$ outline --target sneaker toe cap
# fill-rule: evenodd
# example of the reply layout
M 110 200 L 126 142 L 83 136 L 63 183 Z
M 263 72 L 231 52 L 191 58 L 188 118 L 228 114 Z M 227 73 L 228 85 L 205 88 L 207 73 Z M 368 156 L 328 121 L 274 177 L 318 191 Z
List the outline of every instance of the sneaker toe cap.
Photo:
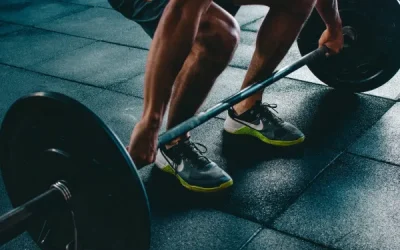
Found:
M 285 121 L 283 128 L 278 131 L 277 131 L 276 135 L 281 138 L 281 140 L 287 141 L 291 141 L 298 140 L 305 137 L 305 135 L 296 127 L 290 123 L 286 122 Z
M 191 173 L 191 179 L 196 182 L 202 186 L 209 187 L 216 187 L 228 182 L 232 181 L 232 178 L 222 169 L 214 162 L 212 162 L 203 167 L 201 171 L 195 171 Z

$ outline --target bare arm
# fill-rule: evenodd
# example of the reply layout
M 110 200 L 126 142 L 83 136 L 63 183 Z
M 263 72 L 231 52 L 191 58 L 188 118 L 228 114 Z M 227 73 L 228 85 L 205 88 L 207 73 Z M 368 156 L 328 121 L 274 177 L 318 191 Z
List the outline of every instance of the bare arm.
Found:
M 146 67 L 145 90 L 145 100 L 143 116 L 143 121 L 148 126 L 156 129 L 160 126 L 171 92 L 174 81 L 191 50 L 197 32 L 201 17 L 213 0 L 197 0 L 193 1 L 179 0 L 171 0 L 168 4 L 161 19 L 150 49 Z
M 329 30 L 341 29 L 342 27 L 341 26 L 342 24 L 338 9 L 338 4 L 337 0 L 317 0 L 316 7 L 317 10 Z

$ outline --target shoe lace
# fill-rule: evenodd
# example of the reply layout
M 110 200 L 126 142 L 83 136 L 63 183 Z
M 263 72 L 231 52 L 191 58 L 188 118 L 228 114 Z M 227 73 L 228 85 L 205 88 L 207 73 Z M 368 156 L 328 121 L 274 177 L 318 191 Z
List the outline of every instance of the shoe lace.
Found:
M 189 141 L 185 143 L 183 144 L 185 145 L 181 145 L 181 151 L 180 149 L 178 154 L 178 152 L 175 153 L 175 157 L 174 155 L 171 163 L 169 160 L 167 160 L 171 167 L 172 166 L 176 170 L 179 165 L 180 160 L 186 159 L 188 160 L 201 162 L 203 159 L 203 163 L 204 161 L 208 161 L 207 157 L 203 155 L 207 152 L 207 147 L 204 145 L 200 143 Z M 166 156 L 164 152 L 162 150 L 161 153 L 165 156 Z M 201 164 L 195 164 L 198 165 L 203 165 Z M 199 149 L 202 148 L 203 150 Z
M 277 113 L 279 112 L 276 110 L 277 106 L 277 104 L 260 103 L 258 111 L 256 116 L 259 118 L 260 118 L 260 116 L 263 121 L 267 121 L 267 118 L 276 124 L 282 124 L 284 121 L 279 117 L 270 111 L 272 110 Z
M 205 154 L 207 151 L 207 147 L 201 143 L 189 141 L 190 142 L 186 143 L 187 147 L 183 147 L 186 148 L 182 151 L 180 156 L 187 159 L 192 160 L 200 160 L 202 159 L 207 160 L 207 157 L 202 154 Z M 203 150 L 199 149 L 202 148 Z

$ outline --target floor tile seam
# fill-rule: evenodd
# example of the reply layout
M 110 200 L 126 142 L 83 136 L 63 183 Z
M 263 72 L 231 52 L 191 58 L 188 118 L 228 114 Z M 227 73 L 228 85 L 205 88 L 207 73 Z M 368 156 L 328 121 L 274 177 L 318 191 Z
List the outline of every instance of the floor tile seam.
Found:
M 265 229 L 268 229 L 282 234 L 296 239 L 299 240 L 307 242 L 313 244 L 317 246 L 331 250 L 338 250 L 338 249 L 332 246 L 327 245 L 319 242 L 313 241 L 314 240 L 308 238 L 302 237 L 298 235 L 287 232 L 283 230 L 278 229 L 274 227 L 271 227 L 265 226 Z
M 400 102 L 400 92 L 399 95 L 396 96 L 396 102 Z
M 298 79 L 286 76 L 286 77 L 283 78 L 277 81 L 266 87 L 267 88 L 273 85 L 283 79 L 291 80 L 297 82 L 299 82 L 305 84 L 309 84 L 320 87 L 326 89 L 328 89 L 335 90 L 335 89 L 329 86 L 323 85 L 322 84 L 309 81 L 301 80 L 303 79 Z M 363 93 L 355 93 L 362 95 L 375 98 L 383 99 L 387 101 L 397 102 L 394 100 L 389 98 L 377 96 L 369 94 Z M 228 66 L 235 69 L 245 70 L 246 72 L 248 69 L 248 67 L 243 66 L 239 65 L 232 64 Z M 338 89 L 337 91 L 339 91 Z
M 149 49 L 144 47 L 131 45 L 128 45 L 116 42 L 108 41 L 101 39 L 97 39 L 92 37 L 76 35 L 59 31 L 54 30 L 50 29 L 47 29 L 43 27 L 36 26 L 32 26 L 30 27 L 46 31 L 73 37 L 84 39 L 92 40 L 98 42 L 106 43 L 109 44 L 116 45 L 124 47 L 137 49 L 142 50 L 149 51 Z
M 33 67 L 40 64 L 46 63 L 52 60 L 67 54 L 81 49 L 92 45 L 98 42 L 94 41 L 90 41 L 90 42 L 81 46 L 79 46 L 71 50 L 66 51 L 62 51 L 48 58 L 46 58 L 35 63 L 29 64 L 22 67 L 25 69 L 30 70 L 29 68 Z M 32 70 L 34 72 L 39 73 L 41 72 L 39 72 Z
M 361 158 L 368 159 L 368 160 L 384 164 L 389 165 L 396 167 L 400 167 L 400 164 L 399 164 L 392 162 L 379 159 L 372 157 L 366 156 L 361 154 L 355 153 L 348 151 L 346 151 L 343 153 L 355 156 Z
M 265 228 L 262 226 L 260 227 L 245 241 L 238 249 L 239 250 L 243 250 L 257 235 Z
M 122 92 L 118 92 L 113 90 L 111 90 L 105 87 L 92 84 L 78 81 L 73 79 L 70 79 L 45 73 L 41 72 L 14 65 L 4 63 L 0 62 L 0 65 L 8 66 L 14 68 L 26 71 L 28 72 L 35 73 L 39 75 L 53 78 L 58 79 L 69 82 L 82 85 L 84 86 L 91 87 L 102 90 L 109 91 L 115 93 L 121 94 L 127 96 L 134 97 L 134 98 L 143 100 L 143 98 L 138 96 L 130 95 Z
M 24 29 L 26 29 L 26 27 L 22 25 L 19 24 L 9 23 L 2 21 L 4 24 L 9 25 L 23 26 L 23 28 L 12 31 L 7 33 L 1 34 L 0 35 L 0 41 L 2 37 L 5 37 L 12 34 L 19 32 Z
M 242 215 L 236 213 L 225 211 L 221 209 L 215 208 L 213 208 L 214 210 L 233 216 L 243 220 L 245 220 L 256 224 L 261 225 L 262 228 L 261 228 L 260 232 L 265 229 L 280 233 L 295 239 L 311 243 L 317 246 L 318 246 L 332 250 L 338 250 L 332 246 L 328 246 L 324 244 L 314 241 L 310 239 L 299 236 L 279 229 L 262 221 L 256 219 L 250 216 Z M 241 249 L 246 246 L 243 246 L 239 249 Z M 246 245 L 248 245 L 249 241 Z
M 245 26 L 251 25 L 251 24 L 255 23 L 261 19 L 265 18 L 265 15 L 258 17 L 257 18 L 253 20 L 248 22 L 241 25 L 240 26 L 241 30 L 251 32 L 256 33 L 255 31 L 251 30 L 247 30 Z
M 4 20 L 0 19 L 3 22 L 17 24 L 24 26 L 31 26 L 33 27 L 37 25 L 41 25 L 47 23 L 54 22 L 55 20 L 63 18 L 68 16 L 77 14 L 78 13 L 83 12 L 94 7 L 89 7 L 82 10 L 76 10 L 66 13 L 62 14 L 62 13 L 60 14 L 45 20 L 41 22 L 29 25 L 30 24 L 23 24 L 11 22 Z M 38 3 L 32 3 L 35 4 L 40 4 L 40 2 Z M 55 3 L 59 2 L 57 1 L 58 2 L 53 2 Z
M 66 13 L 58 15 L 42 22 L 30 25 L 26 24 L 22 24 L 0 19 L 1 21 L 5 23 L 16 24 L 22 26 L 34 27 L 34 26 L 52 22 L 58 19 L 59 19 L 85 11 L 94 7 L 94 6 L 81 5 L 88 7 L 88 8 L 81 10 L 76 10 Z M 53 3 L 61 3 L 59 2 L 67 3 L 72 5 L 76 5 L 76 4 L 60 1 L 56 1 Z M 32 4 L 40 4 L 40 2 L 38 3 L 33 2 L 35 3 Z
M 379 96 L 378 96 L 371 94 L 363 92 L 353 92 L 354 94 L 358 94 L 363 96 L 372 97 L 385 100 L 388 101 L 396 102 L 400 100 L 398 100 L 392 99 L 387 97 Z M 305 83 L 309 83 L 322 86 L 323 87 L 334 90 L 336 90 L 335 88 L 332 87 L 327 85 L 322 85 L 322 84 L 309 81 L 306 81 L 301 79 L 297 79 L 292 77 L 288 77 L 287 75 L 286 79 L 288 79 Z M 398 97 L 400 98 L 400 93 Z M 337 90 L 337 91 L 341 91 L 339 90 Z M 351 93 L 350 91 L 349 93 Z
M 144 47 L 139 46 L 135 46 L 123 44 L 115 42 L 108 41 L 100 39 L 96 39 L 94 38 L 76 35 L 48 29 L 34 25 L 23 24 L 14 22 L 1 20 L 3 22 L 9 24 L 17 25 L 22 26 L 26 28 L 31 28 L 41 30 L 48 32 L 59 34 L 67 36 L 73 37 L 90 40 L 94 41 L 99 42 L 125 47 L 142 50 L 149 51 L 149 49 Z M 6 34 L 3 36 L 6 36 L 13 33 L 20 32 L 23 30 L 18 30 Z M 0 37 L 2 37 L 1 34 Z
M 392 100 L 385 100 L 392 102 L 392 103 L 389 108 L 387 108 L 385 112 L 372 124 L 363 130 L 362 133 L 354 138 L 352 143 L 350 143 L 342 150 L 345 152 L 350 152 L 349 149 L 363 137 L 369 131 L 380 121 L 381 121 L 382 117 L 386 115 L 389 111 L 397 102 Z M 373 96 L 374 97 L 379 99 L 379 97 Z
M 55 16 L 55 17 L 40 23 L 34 24 L 35 25 L 40 25 L 48 23 L 53 22 L 58 19 L 62 19 L 62 18 L 77 14 L 83 12 L 84 12 L 94 7 L 92 6 L 86 6 L 87 8 L 80 10 L 75 10 L 70 12 Z M 75 4 L 67 3 L 73 5 Z
M 142 74 L 144 74 L 144 72 L 140 72 L 135 74 L 131 77 L 130 77 L 126 80 L 122 80 L 112 84 L 111 84 L 106 87 L 111 89 L 117 87 L 117 85 L 127 83 L 130 81 L 131 81 L 135 78 L 141 75 Z M 134 94 L 133 96 L 135 96 Z
M 96 5 L 85 4 L 72 2 L 65 0 L 55 0 L 55 2 L 58 2 L 71 4 L 75 5 L 84 6 L 96 8 L 106 9 L 110 10 L 110 9 L 112 10 L 113 8 L 111 6 L 109 7 L 100 6 Z
M 354 229 L 353 229 L 351 230 L 350 230 L 341 236 L 336 239 L 332 240 L 332 243 L 330 243 L 334 246 L 336 245 L 343 240 L 349 237 L 354 231 Z
M 326 166 L 321 169 L 307 184 L 298 194 L 299 195 L 295 196 L 288 201 L 283 209 L 274 215 L 271 219 L 266 222 L 266 224 L 271 226 L 272 227 L 277 219 L 279 218 L 295 204 L 307 191 L 316 181 L 321 175 L 331 167 L 336 160 L 344 154 L 344 151 L 339 151 L 331 149 L 330 150 L 338 153 L 337 154 L 331 161 L 329 161 L 326 165 Z

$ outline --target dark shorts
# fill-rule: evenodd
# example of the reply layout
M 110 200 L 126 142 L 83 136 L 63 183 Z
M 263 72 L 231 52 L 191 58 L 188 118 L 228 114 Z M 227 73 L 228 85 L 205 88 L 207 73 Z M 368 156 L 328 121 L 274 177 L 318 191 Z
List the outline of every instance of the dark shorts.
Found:
M 162 14 L 169 0 L 150 0 L 152 1 L 144 0 L 108 0 L 111 6 L 120 13 L 127 18 L 134 21 L 139 24 L 150 37 L 153 38 L 155 32 Z M 228 0 L 214 0 L 214 2 L 223 8 L 232 15 L 235 16 L 240 7 L 233 4 Z

